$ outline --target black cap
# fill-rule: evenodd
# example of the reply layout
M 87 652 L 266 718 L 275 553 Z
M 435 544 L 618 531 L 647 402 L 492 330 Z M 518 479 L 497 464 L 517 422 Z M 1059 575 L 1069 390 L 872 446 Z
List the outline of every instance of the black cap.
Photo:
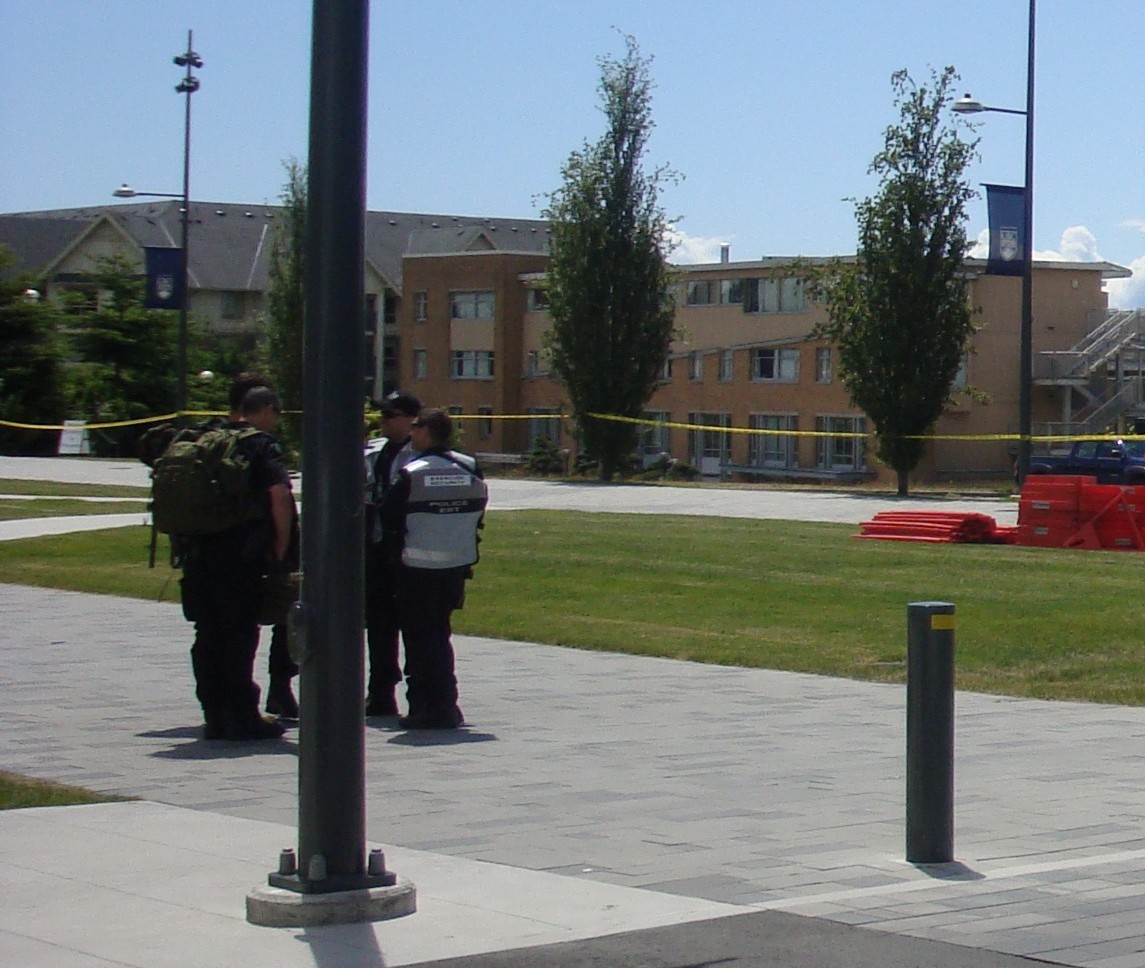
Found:
M 381 401 L 380 408 L 383 413 L 391 412 L 410 417 L 416 417 L 422 408 L 421 402 L 413 395 L 399 391 L 393 391 Z

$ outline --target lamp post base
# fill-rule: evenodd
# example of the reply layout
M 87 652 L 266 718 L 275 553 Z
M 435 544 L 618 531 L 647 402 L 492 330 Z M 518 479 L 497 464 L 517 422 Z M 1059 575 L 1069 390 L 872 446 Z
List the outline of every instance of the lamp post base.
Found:
M 300 927 L 373 922 L 405 916 L 416 912 L 416 887 L 412 882 L 397 878 L 393 885 L 322 893 L 305 893 L 274 886 L 256 887 L 246 896 L 246 918 L 249 923 L 271 927 Z

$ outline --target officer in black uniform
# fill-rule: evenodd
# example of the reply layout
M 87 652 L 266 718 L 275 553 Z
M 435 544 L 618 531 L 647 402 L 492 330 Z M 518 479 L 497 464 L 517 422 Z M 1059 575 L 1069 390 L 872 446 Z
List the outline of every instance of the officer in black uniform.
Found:
M 411 424 L 422 408 L 419 399 L 407 393 L 393 391 L 380 403 L 384 444 L 377 448 L 372 441 L 365 454 L 367 483 L 365 564 L 365 600 L 369 669 L 366 708 L 366 717 L 387 717 L 399 714 L 394 689 L 403 680 L 399 659 L 399 624 L 396 596 L 397 573 L 401 549 L 384 530 L 378 516 L 378 511 L 402 467 L 413 455 L 410 439 Z
M 261 578 L 271 566 L 283 567 L 290 548 L 294 505 L 289 478 L 278 443 L 270 436 L 282 407 L 274 391 L 262 386 L 250 390 L 243 399 L 240 420 L 227 423 L 234 428 L 253 427 L 262 432 L 245 437 L 237 443 L 250 462 L 253 489 L 265 512 L 224 531 L 182 540 L 186 542 L 181 590 L 185 617 L 196 625 L 191 655 L 197 694 L 205 716 L 205 738 L 240 741 L 278 738 L 285 731 L 278 722 L 262 718 L 258 711 L 259 687 L 254 681 L 253 666 L 259 638 L 258 611 Z
M 474 458 L 448 449 L 453 424 L 447 412 L 427 407 L 411 424 L 411 444 L 418 455 L 401 469 L 382 506 L 383 525 L 402 554 L 398 571 L 398 601 L 401 630 L 406 652 L 407 715 L 398 719 L 404 729 L 454 729 L 465 723 L 458 700 L 454 653 L 451 638 L 451 613 L 463 604 L 464 584 L 478 558 L 478 535 L 487 501 L 487 489 Z

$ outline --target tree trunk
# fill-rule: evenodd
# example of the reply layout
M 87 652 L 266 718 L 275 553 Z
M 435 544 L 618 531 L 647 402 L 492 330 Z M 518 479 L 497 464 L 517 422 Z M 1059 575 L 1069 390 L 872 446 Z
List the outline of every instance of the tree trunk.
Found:
M 909 496 L 909 472 L 905 470 L 900 469 L 896 471 L 897 475 L 897 495 L 901 497 Z

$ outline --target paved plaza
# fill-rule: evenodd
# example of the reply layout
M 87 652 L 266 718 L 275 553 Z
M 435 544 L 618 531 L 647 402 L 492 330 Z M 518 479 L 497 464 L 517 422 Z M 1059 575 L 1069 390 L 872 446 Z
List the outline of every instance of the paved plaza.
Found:
M 1145 968 L 1145 709 L 957 694 L 955 863 L 928 867 L 905 863 L 905 691 L 902 687 L 458 636 L 458 667 L 468 727 L 455 734 L 406 734 L 382 720 L 365 728 L 368 835 L 394 871 L 418 885 L 418 913 L 392 921 L 335 928 L 268 929 L 245 923 L 243 901 L 297 837 L 297 734 L 263 745 L 203 742 L 187 657 L 191 630 L 172 601 L 147 602 L 0 585 L 0 768 L 141 798 L 138 802 L 0 813 L 0 963 L 32 967 L 274 965 L 349 968 L 386 965 L 559 966 L 1008 966 L 1044 962 L 1105 968 Z M 592 510 L 644 510 L 653 502 L 758 517 L 871 514 L 869 498 L 784 492 L 545 485 L 502 489 L 495 480 L 493 507 L 593 505 Z M 0 457 L 0 479 L 15 475 Z M 786 516 L 771 510 L 790 499 Z

